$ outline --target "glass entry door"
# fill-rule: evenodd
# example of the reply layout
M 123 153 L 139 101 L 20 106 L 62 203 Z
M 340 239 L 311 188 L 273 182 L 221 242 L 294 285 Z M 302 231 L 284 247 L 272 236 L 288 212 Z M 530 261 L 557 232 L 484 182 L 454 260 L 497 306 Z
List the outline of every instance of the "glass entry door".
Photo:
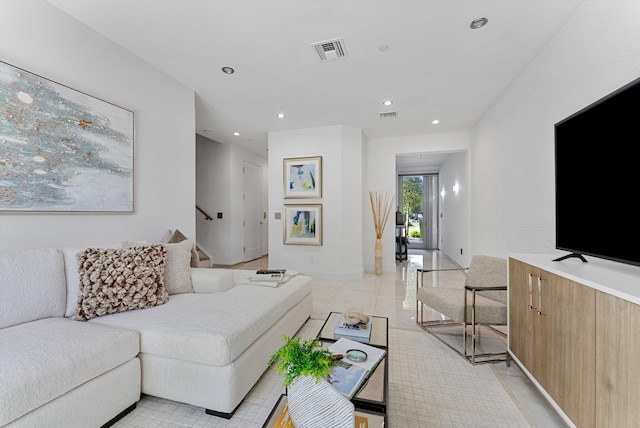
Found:
M 398 197 L 399 207 L 404 216 L 409 242 L 409 249 L 437 249 L 438 235 L 438 200 L 437 196 L 438 174 L 425 174 L 423 175 L 399 175 L 398 180 Z

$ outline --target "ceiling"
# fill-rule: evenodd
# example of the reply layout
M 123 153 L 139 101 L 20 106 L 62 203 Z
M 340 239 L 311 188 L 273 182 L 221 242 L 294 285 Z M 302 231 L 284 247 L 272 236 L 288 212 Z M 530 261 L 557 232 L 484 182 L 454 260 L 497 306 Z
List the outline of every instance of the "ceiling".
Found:
M 196 133 L 221 143 L 236 144 L 263 156 L 267 155 L 267 132 L 337 125 L 361 128 L 368 139 L 470 130 L 491 105 L 571 16 L 584 0 L 291 0 L 281 1 L 259 0 L 48 0 L 54 5 L 194 90 L 196 94 Z M 321 61 L 312 43 L 342 38 L 346 57 Z M 471 20 L 485 16 L 489 23 L 481 29 L 470 30 Z M 380 113 L 397 112 L 397 119 L 380 119 Z M 224 74 L 220 69 L 226 66 L 234 67 L 236 73 Z M 384 100 L 393 100 L 392 106 L 383 106 Z M 282 119 L 275 117 L 279 112 L 287 116 Z

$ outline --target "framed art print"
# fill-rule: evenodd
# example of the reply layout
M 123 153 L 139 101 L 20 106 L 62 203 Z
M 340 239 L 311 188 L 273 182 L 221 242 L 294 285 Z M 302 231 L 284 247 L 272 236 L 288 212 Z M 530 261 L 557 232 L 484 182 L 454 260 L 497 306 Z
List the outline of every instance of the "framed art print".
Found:
M 305 245 L 322 245 L 322 204 L 298 205 L 292 205 L 285 205 L 284 238 L 284 244 Z
M 322 194 L 322 157 L 319 156 L 315 157 L 293 158 L 284 158 L 284 198 L 319 198 Z
M 33 212 L 134 212 L 134 119 L 133 112 L 0 61 L 0 120 L 2 132 L 2 152 L 0 156 L 0 180 L 3 184 L 0 194 L 0 211 Z

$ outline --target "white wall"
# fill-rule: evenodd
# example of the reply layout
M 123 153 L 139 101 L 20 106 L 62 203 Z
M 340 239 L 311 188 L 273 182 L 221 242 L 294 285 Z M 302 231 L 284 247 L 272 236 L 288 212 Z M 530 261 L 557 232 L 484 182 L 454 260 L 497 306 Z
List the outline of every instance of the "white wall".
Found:
M 195 104 L 193 91 L 129 53 L 58 9 L 43 1 L 1 0 L 0 5 L 0 57 L 6 62 L 134 112 L 135 139 L 134 144 L 134 182 L 135 214 L 88 214 L 0 213 L 0 250 L 105 243 L 128 239 L 160 240 L 168 229 L 179 228 L 187 236 L 195 236 Z
M 438 193 L 440 218 L 439 227 L 439 239 L 438 248 L 460 266 L 468 267 L 470 262 L 469 243 L 469 212 L 468 208 L 469 200 L 468 167 L 468 151 L 451 154 L 441 166 L 439 172 L 439 189 Z M 458 189 L 457 193 L 452 190 L 456 184 Z
M 640 1 L 603 1 L 587 0 L 566 24 L 514 82 L 475 128 L 470 159 L 471 207 L 471 243 L 473 252 L 506 257 L 509 252 L 552 252 L 555 248 L 554 191 L 554 124 L 627 83 L 640 75 Z M 603 142 L 602 150 L 611 150 L 607 143 Z M 629 152 L 621 152 L 620 156 L 626 156 Z
M 196 217 L 196 231 L 198 244 L 214 263 L 222 263 L 229 254 L 226 250 L 231 237 L 229 233 L 231 224 L 230 162 L 230 145 L 220 144 L 197 134 L 196 139 L 196 205 L 202 209 L 214 219 L 205 221 L 204 215 L 199 213 Z M 222 213 L 223 219 L 217 219 L 217 213 Z
M 209 255 L 214 265 L 227 266 L 242 262 L 244 258 L 243 203 L 243 167 L 244 161 L 260 166 L 262 173 L 262 189 L 261 202 L 262 210 L 266 213 L 268 205 L 268 168 L 266 159 L 237 146 L 219 143 L 199 135 L 196 139 L 197 145 L 197 152 L 196 204 L 214 218 L 210 221 L 205 220 L 203 215 L 198 214 L 196 226 L 199 246 Z M 262 255 L 268 254 L 268 229 L 265 221 L 261 233 Z M 217 213 L 222 213 L 222 219 L 217 218 Z
M 470 135 L 466 132 L 455 132 L 451 133 L 434 134 L 395 138 L 373 139 L 368 140 L 366 147 L 366 180 L 368 188 L 363 190 L 366 194 L 368 190 L 386 192 L 395 195 L 396 191 L 396 154 L 419 153 L 440 153 L 465 151 L 469 149 Z M 374 260 L 375 230 L 370 206 L 367 198 L 364 214 L 364 234 L 363 247 L 366 272 L 374 272 Z M 383 243 L 383 272 L 395 272 L 395 223 L 392 218 L 388 223 L 382 237 Z
M 363 272 L 362 259 L 363 168 L 362 157 L 364 140 L 361 130 L 342 126 L 324 127 L 290 131 L 275 132 L 269 133 L 269 267 L 283 267 L 303 272 L 314 277 L 340 280 L 361 277 Z M 284 220 L 275 220 L 275 213 L 279 211 L 284 219 L 284 204 L 322 204 L 322 246 L 296 245 L 283 245 Z M 322 156 L 323 175 L 322 182 L 322 197 L 310 199 L 284 199 L 283 158 Z

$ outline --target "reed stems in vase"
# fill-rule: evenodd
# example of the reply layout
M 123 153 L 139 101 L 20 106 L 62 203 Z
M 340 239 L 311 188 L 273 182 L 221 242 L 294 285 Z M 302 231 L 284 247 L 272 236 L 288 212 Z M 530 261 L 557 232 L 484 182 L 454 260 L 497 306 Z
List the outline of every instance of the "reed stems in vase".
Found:
M 382 244 L 381 239 L 393 205 L 394 199 L 393 195 L 387 193 L 383 193 L 379 191 L 375 192 L 369 191 L 370 202 L 372 211 L 376 235 L 375 256 L 375 272 L 378 276 L 382 274 Z

